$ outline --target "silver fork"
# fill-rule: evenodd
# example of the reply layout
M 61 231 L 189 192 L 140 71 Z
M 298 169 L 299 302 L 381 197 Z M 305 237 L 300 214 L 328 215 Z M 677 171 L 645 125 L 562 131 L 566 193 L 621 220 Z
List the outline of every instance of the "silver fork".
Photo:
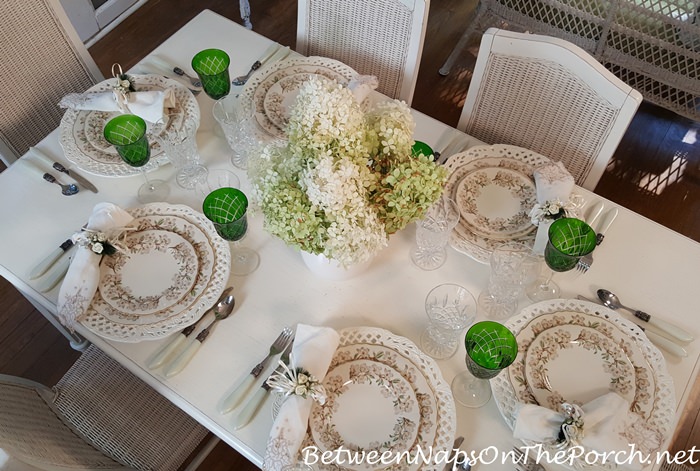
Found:
M 577 271 L 581 273 L 586 273 L 592 264 L 593 262 L 593 257 L 592 253 L 585 255 L 580 258 L 576 266 Z
M 200 88 L 202 87 L 202 83 L 199 79 L 189 75 L 184 70 L 177 66 L 173 68 L 173 72 L 180 76 L 188 79 L 193 86 Z
M 544 471 L 545 468 L 541 465 L 534 461 L 526 460 L 525 454 L 523 452 L 517 445 L 513 447 L 514 456 L 515 460 L 516 470 L 521 471 Z
M 219 409 L 220 413 L 224 414 L 234 409 L 241 401 L 247 391 L 253 383 L 259 376 L 272 357 L 284 351 L 293 341 L 293 330 L 286 326 L 270 346 L 267 356 L 255 366 L 239 385 L 221 402 Z

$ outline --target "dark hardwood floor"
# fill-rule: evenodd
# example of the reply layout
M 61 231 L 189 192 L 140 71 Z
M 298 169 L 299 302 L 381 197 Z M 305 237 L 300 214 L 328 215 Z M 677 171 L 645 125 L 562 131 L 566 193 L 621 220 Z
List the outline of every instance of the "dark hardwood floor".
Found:
M 697 136 L 700 124 L 646 103 L 641 107 L 598 186 L 596 192 L 663 225 L 700 242 L 700 144 Z M 474 7 L 474 0 L 432 0 L 427 35 L 413 107 L 448 124 L 457 123 L 470 77 L 477 43 L 465 49 L 449 77 L 440 77 L 437 72 L 459 37 Z M 10 284 L 0 277 L 0 372 L 27 377 L 52 386 L 78 355 L 58 333 Z M 126 70 L 206 7 L 241 24 L 237 2 L 229 0 L 150 0 L 89 50 L 105 75 L 109 77 L 112 63 L 118 62 Z M 251 2 L 253 26 L 256 31 L 282 44 L 295 47 L 296 3 L 289 0 L 256 0 Z M 700 445 L 700 382 L 698 380 L 671 447 L 676 451 Z M 217 471 L 258 469 L 229 447 L 221 443 L 199 469 Z

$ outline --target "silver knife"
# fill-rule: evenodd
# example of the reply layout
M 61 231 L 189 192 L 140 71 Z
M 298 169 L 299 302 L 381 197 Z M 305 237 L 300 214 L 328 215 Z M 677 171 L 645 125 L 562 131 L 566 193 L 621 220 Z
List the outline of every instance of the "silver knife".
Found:
M 30 280 L 36 279 L 46 273 L 49 268 L 53 266 L 60 257 L 74 245 L 72 239 L 67 239 L 62 243 L 33 268 L 29 275 Z
M 446 463 L 443 471 L 447 471 L 454 468 L 454 461 L 456 457 L 457 452 L 464 440 L 464 436 L 458 436 L 454 441 L 452 449 L 450 451 L 449 456 Z
M 94 193 L 98 193 L 97 188 L 83 176 L 73 170 L 69 170 L 59 163 L 53 160 L 41 151 L 34 147 L 30 147 L 30 150 L 41 160 L 55 169 L 70 176 L 72 178 L 79 184 Z
M 672 354 L 682 358 L 688 356 L 687 352 L 684 348 L 670 340 L 654 332 L 647 329 L 636 322 L 634 322 L 646 335 L 649 340 L 657 346 Z M 577 299 L 588 301 L 606 307 L 600 302 L 598 302 L 578 294 Z
M 248 401 L 233 422 L 233 429 L 238 430 L 248 424 L 257 412 L 264 399 L 271 388 L 267 383 L 266 379 Z M 292 349 L 293 342 L 290 342 L 280 357 L 280 361 L 287 363 L 289 362 L 289 355 Z M 273 372 L 268 379 L 272 376 L 283 371 L 282 365 L 280 365 Z

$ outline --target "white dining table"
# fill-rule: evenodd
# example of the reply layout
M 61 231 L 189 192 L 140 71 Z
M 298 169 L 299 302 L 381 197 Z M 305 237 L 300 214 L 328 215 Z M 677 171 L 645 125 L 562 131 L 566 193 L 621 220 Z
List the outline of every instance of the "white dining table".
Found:
M 476 296 L 486 287 L 490 268 L 449 247 L 447 263 L 435 271 L 424 271 L 413 265 L 408 254 L 416 236 L 413 225 L 391 236 L 389 245 L 380 253 L 366 272 L 346 281 L 332 281 L 315 276 L 305 267 L 300 254 L 263 230 L 261 213 L 249 214 L 249 229 L 243 243 L 260 253 L 260 267 L 250 275 L 229 277 L 237 302 L 232 316 L 218 324 L 189 365 L 178 375 L 166 379 L 161 369 L 149 370 L 145 363 L 166 338 L 134 343 L 106 340 L 79 324 L 76 331 L 119 362 L 259 467 L 273 420 L 269 398 L 250 424 L 239 430 L 232 428 L 233 414 L 219 414 L 217 404 L 266 353 L 271 342 L 284 327 L 302 323 L 340 328 L 359 326 L 381 327 L 417 343 L 428 320 L 424 308 L 425 295 L 436 285 L 447 282 L 462 284 Z M 626 303 L 673 322 L 699 338 L 698 285 L 700 281 L 700 244 L 622 207 L 618 217 L 595 252 L 595 262 L 587 273 L 557 274 L 563 297 L 594 296 L 596 288 L 610 288 Z M 83 224 L 96 203 L 108 201 L 126 208 L 137 206 L 136 191 L 143 181 L 140 175 L 118 178 L 86 175 L 99 189 L 98 195 L 83 189 L 75 196 L 61 196 L 58 187 L 46 183 L 28 168 L 29 154 L 0 174 L 0 273 L 48 314 L 56 312 L 58 287 L 46 293 L 38 292 L 39 280 L 28 279 L 31 268 Z M 272 41 L 206 9 L 152 52 L 191 73 L 190 58 L 203 48 L 220 48 L 230 53 L 232 77 L 246 73 Z M 457 405 L 457 435 L 464 436 L 463 450 L 510 450 L 516 442 L 492 398 L 483 408 L 471 409 Z M 232 167 L 227 141 L 216 132 L 212 111 L 213 100 L 201 92 L 197 97 L 202 115 L 197 140 L 203 163 L 210 169 L 225 168 L 238 174 L 245 192 L 251 189 L 244 171 Z M 668 370 L 674 382 L 677 408 L 673 423 L 678 421 L 700 367 L 700 347 L 697 339 L 685 346 L 689 356 L 683 359 L 665 354 Z M 414 110 L 416 125 L 415 138 L 438 148 L 453 128 Z M 178 188 L 172 179 L 175 170 L 168 164 L 151 173 L 151 177 L 169 180 L 172 191 L 168 203 L 197 206 L 202 202 L 195 194 Z M 437 362 L 446 382 L 451 382 L 454 376 L 465 369 L 463 345 L 452 358 Z M 68 166 L 60 145 L 57 130 L 36 146 L 46 154 Z M 575 189 L 590 204 L 602 200 L 608 209 L 618 205 L 579 187 Z M 488 469 L 513 470 L 513 465 L 494 463 Z M 464 137 L 472 145 L 479 143 Z

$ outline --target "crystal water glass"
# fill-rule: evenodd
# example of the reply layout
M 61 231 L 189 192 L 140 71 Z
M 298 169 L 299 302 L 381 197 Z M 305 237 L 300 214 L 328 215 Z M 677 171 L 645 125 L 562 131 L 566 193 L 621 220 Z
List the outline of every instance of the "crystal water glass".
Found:
M 491 270 L 487 287 L 479 294 L 478 303 L 479 312 L 490 319 L 504 319 L 513 315 L 516 311 L 525 287 L 534 280 L 539 264 L 539 260 L 530 247 L 520 242 L 511 241 L 500 245 L 494 249 L 490 256 L 489 263 Z
M 256 124 L 254 115 L 252 109 L 244 105 L 242 101 L 235 96 L 227 96 L 218 100 L 213 107 L 213 115 L 220 127 L 232 152 L 231 161 L 234 166 L 241 169 L 246 169 L 248 158 L 251 152 L 260 145 L 256 130 Z
M 457 203 L 447 196 L 443 195 L 438 201 L 429 208 L 424 219 L 416 222 L 416 239 L 415 244 L 410 253 L 411 259 L 415 265 L 424 270 L 434 270 L 443 265 L 447 257 L 446 247 L 450 234 L 458 223 L 460 215 Z
M 197 145 L 196 136 L 196 127 L 185 123 L 182 128 L 178 129 L 166 126 L 159 135 L 158 140 L 170 162 L 172 163 L 176 170 L 175 181 L 180 187 L 190 190 L 194 189 L 200 182 L 205 181 L 207 174 L 207 168 L 200 163 L 200 157 Z
M 425 310 L 429 320 L 428 325 L 422 334 L 420 340 L 422 350 L 431 357 L 437 359 L 445 359 L 453 356 L 459 345 L 460 338 L 464 329 L 474 322 L 476 315 L 476 302 L 472 294 L 465 288 L 459 285 L 451 283 L 446 283 L 437 286 L 428 293 L 425 300 Z

